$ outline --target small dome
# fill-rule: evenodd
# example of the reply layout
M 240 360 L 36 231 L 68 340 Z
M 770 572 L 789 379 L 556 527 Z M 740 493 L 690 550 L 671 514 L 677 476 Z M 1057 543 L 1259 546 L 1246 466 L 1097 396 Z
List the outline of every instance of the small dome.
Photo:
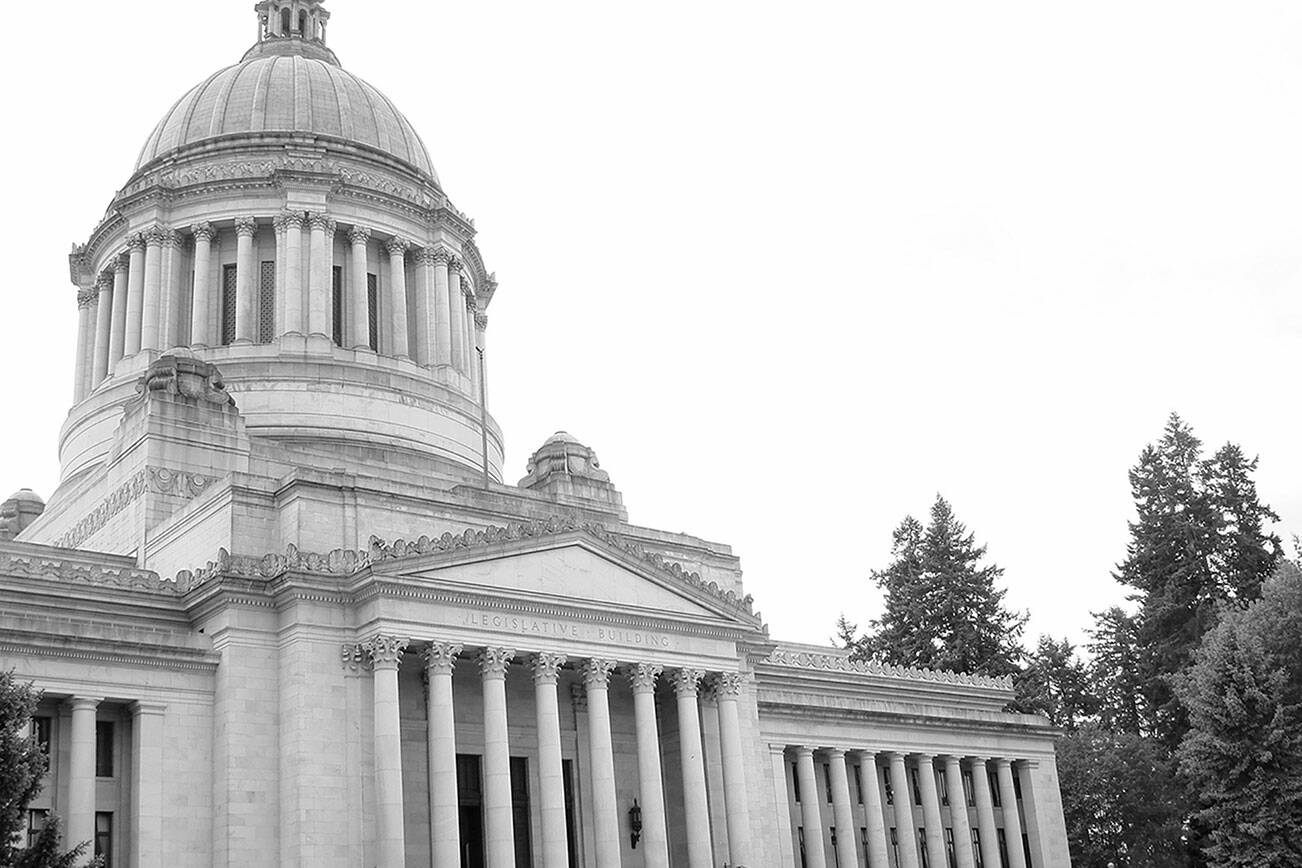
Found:
M 288 134 L 310 135 L 365 146 L 407 163 L 439 183 L 427 150 L 407 118 L 380 91 L 327 59 L 292 53 L 273 53 L 254 56 L 219 71 L 186 93 L 164 116 L 146 142 L 135 167 L 137 171 L 156 160 L 193 144 L 237 135 Z
M 32 490 L 28 488 L 22 488 L 7 498 L 6 503 L 16 503 L 37 504 L 44 506 L 44 500 Z

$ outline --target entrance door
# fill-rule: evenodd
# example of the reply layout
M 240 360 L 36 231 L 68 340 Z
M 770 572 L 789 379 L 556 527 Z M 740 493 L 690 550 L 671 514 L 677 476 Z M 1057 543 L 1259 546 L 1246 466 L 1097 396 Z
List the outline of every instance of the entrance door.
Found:
M 482 793 L 481 756 L 460 754 L 456 757 L 459 810 L 459 829 L 461 853 L 461 868 L 485 868 Z

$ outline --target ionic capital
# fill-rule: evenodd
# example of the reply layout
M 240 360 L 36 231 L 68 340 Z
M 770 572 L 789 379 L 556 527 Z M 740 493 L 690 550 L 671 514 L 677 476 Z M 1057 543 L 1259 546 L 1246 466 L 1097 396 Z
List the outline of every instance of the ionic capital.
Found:
M 191 226 L 191 232 L 196 243 L 210 243 L 216 236 L 216 231 L 212 225 L 208 222 L 201 222 Z
M 364 245 L 368 242 L 371 232 L 369 228 L 355 225 L 347 231 L 347 236 L 353 245 Z
M 126 241 L 129 252 L 138 250 L 142 252 L 148 243 L 147 232 L 138 232 L 132 234 L 127 237 Z
M 636 663 L 629 671 L 629 677 L 634 693 L 653 693 L 656 684 L 656 680 L 663 670 L 663 666 L 646 663 Z
M 567 661 L 567 656 L 543 652 L 539 652 L 531 659 L 531 666 L 536 684 L 556 684 L 560 668 Z
M 477 659 L 481 674 L 484 679 L 504 679 L 508 667 L 516 653 L 514 649 L 499 647 L 485 647 L 481 651 Z
M 385 241 L 384 245 L 387 251 L 391 256 L 404 254 L 407 249 L 411 246 L 409 241 L 396 236 Z
M 396 669 L 408 644 L 408 639 L 401 637 L 386 635 L 377 635 L 363 644 L 363 648 L 369 655 L 374 669 L 391 668 Z
M 451 675 L 455 665 L 457 657 L 462 649 L 462 645 L 453 643 L 433 642 L 421 652 L 427 673 Z
M 735 699 L 740 696 L 744 682 L 744 678 L 740 672 L 721 672 L 716 674 L 713 680 L 715 692 L 722 699 L 728 698 Z
M 585 661 L 582 667 L 583 680 L 585 685 L 588 689 L 597 688 L 605 689 L 609 682 L 609 676 L 616 666 L 616 661 L 606 659 L 592 658 Z
M 697 697 L 698 686 L 704 674 L 701 670 L 681 668 L 674 671 L 671 677 L 675 692 L 678 697 Z
M 256 218 L 250 217 L 240 217 L 235 220 L 235 229 L 238 237 L 248 237 L 252 238 L 256 234 L 257 228 Z

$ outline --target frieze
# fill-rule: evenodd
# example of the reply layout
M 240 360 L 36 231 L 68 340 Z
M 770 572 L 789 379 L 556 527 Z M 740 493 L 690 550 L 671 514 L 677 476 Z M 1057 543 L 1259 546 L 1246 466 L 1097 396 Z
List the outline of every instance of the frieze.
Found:
M 206 491 L 215 480 L 212 476 L 157 467 L 147 466 L 134 474 L 100 503 L 93 511 L 54 541 L 53 545 L 63 548 L 78 548 L 80 544 L 103 528 L 108 522 L 147 491 L 193 498 Z
M 48 580 L 89 585 L 113 587 L 134 590 L 159 591 L 175 594 L 179 591 L 175 582 L 161 578 L 154 572 L 132 568 L 109 566 L 68 559 L 0 552 L 0 576 Z
M 1012 677 L 992 677 L 893 665 L 870 661 L 854 661 L 844 654 L 786 650 L 778 648 L 764 661 L 769 664 L 803 669 L 835 671 L 956 685 L 1012 690 Z

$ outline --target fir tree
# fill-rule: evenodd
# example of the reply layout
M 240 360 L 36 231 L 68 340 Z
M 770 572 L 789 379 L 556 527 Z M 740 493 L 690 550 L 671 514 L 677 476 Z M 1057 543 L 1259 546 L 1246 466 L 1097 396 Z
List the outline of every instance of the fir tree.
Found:
M 1016 694 L 1013 710 L 1023 713 L 1045 715 L 1053 725 L 1071 730 L 1076 728 L 1097 712 L 1098 703 L 1093 694 L 1086 665 L 1077 657 L 1075 647 L 1066 639 L 1059 641 L 1042 634 L 1034 651 L 1029 655 L 1026 666 L 1013 678 Z
M 1091 659 L 1088 669 L 1091 691 L 1096 700 L 1099 723 L 1105 730 L 1141 735 L 1146 717 L 1144 712 L 1137 629 L 1133 618 L 1118 606 L 1099 613 L 1093 613 L 1096 625 L 1089 631 L 1090 639 L 1087 645 Z

